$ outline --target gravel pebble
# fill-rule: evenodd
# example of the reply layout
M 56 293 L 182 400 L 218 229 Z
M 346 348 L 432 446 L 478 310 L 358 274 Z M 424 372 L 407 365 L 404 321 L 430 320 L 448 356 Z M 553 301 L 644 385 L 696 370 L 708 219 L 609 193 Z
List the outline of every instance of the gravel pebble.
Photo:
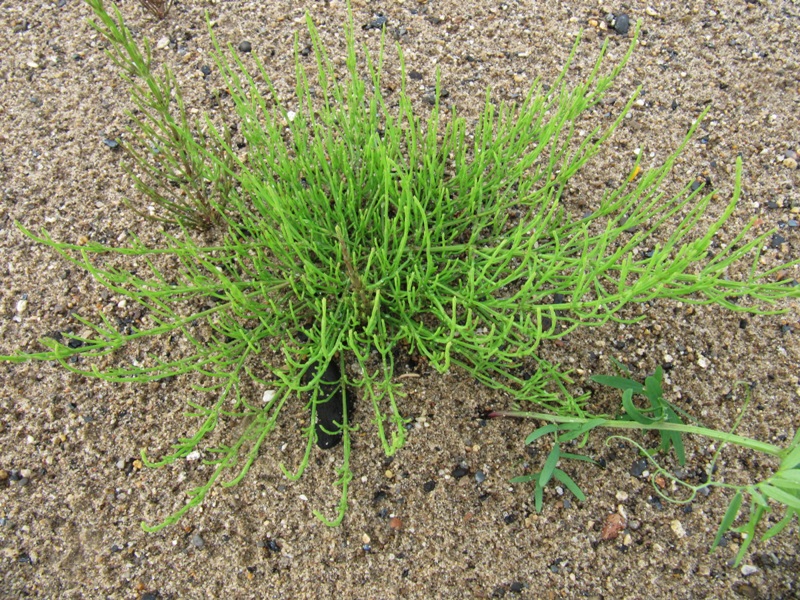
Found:
M 634 462 L 630 470 L 630 474 L 634 477 L 639 477 L 643 475 L 647 468 L 647 459 L 639 459 Z
M 630 26 L 630 22 L 629 17 L 624 13 L 620 13 L 622 14 L 615 15 L 613 21 L 613 27 L 616 32 L 621 35 L 624 35 L 628 33 Z
M 467 475 L 469 471 L 465 466 L 459 465 L 452 470 L 451 476 L 456 479 L 460 479 Z

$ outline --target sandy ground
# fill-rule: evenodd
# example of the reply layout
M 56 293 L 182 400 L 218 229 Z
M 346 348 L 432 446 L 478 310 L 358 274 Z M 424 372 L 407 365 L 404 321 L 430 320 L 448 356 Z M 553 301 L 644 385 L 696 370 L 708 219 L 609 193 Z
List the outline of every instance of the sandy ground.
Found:
M 589 497 L 585 503 L 549 489 L 542 514 L 535 514 L 529 485 L 510 486 L 509 479 L 541 464 L 549 443 L 526 449 L 522 441 L 535 423 L 475 418 L 481 409 L 509 407 L 508 399 L 488 391 L 457 372 L 406 380 L 405 412 L 416 419 L 407 446 L 387 462 L 363 412 L 362 432 L 354 440 L 350 509 L 341 528 L 328 529 L 310 514 L 315 507 L 332 515 L 338 497 L 332 486 L 338 450 L 314 453 L 308 476 L 293 484 L 280 475 L 279 462 L 297 459 L 298 432 L 285 426 L 265 446 L 250 474 L 236 489 L 214 491 L 203 508 L 158 534 L 144 534 L 138 523 L 162 518 L 184 501 L 183 491 L 205 473 L 194 463 L 156 472 L 135 463 L 141 447 L 163 452 L 175 438 L 193 431 L 182 410 L 194 393 L 185 380 L 142 386 L 112 385 L 70 374 L 51 364 L 0 365 L 0 596 L 8 598 L 464 598 L 468 597 L 705 598 L 798 598 L 798 523 L 748 556 L 749 576 L 729 565 L 742 539 L 733 533 L 713 556 L 707 552 L 731 494 L 717 490 L 685 507 L 657 501 L 647 479 L 629 474 L 637 455 L 628 445 L 596 436 L 585 450 L 608 467 L 567 466 Z M 798 171 L 783 161 L 800 147 L 800 8 L 795 2 L 736 0 L 608 4 L 578 0 L 570 2 L 407 1 L 352 3 L 359 39 L 376 48 L 379 31 L 359 29 L 383 12 L 404 49 L 408 66 L 423 76 L 411 87 L 419 106 L 439 67 L 450 103 L 469 119 L 478 115 L 487 85 L 498 99 L 517 99 L 535 77 L 554 79 L 581 28 L 587 30 L 569 79 L 578 83 L 593 66 L 600 44 L 609 37 L 611 60 L 621 57 L 629 38 L 599 26 L 610 11 L 642 20 L 641 46 L 607 98 L 607 112 L 616 115 L 637 85 L 644 100 L 569 192 L 576 208 L 598 200 L 607 180 L 620 182 L 628 173 L 640 148 L 647 166 L 665 158 L 704 106 L 712 105 L 708 119 L 675 168 L 673 188 L 704 173 L 720 191 L 719 211 L 732 191 L 734 158 L 740 153 L 745 164 L 743 198 L 726 235 L 755 215 L 765 228 L 780 227 L 785 244 L 766 253 L 768 265 L 797 257 Z M 89 315 L 115 301 L 86 274 L 21 234 L 14 222 L 36 231 L 45 226 L 55 239 L 113 241 L 129 231 L 154 241 L 160 226 L 137 217 L 122 201 L 136 196 L 115 152 L 102 142 L 124 133 L 130 96 L 86 20 L 90 10 L 78 0 L 0 2 L 0 259 L 3 281 L 0 303 L 0 354 L 36 349 L 41 335 L 70 327 L 70 309 Z M 735 380 L 755 383 L 754 399 L 740 433 L 778 444 L 790 438 L 799 425 L 797 312 L 771 317 L 742 316 L 717 308 L 659 302 L 640 308 L 649 317 L 640 325 L 579 332 L 542 352 L 579 370 L 579 379 L 611 371 L 610 356 L 627 362 L 639 379 L 672 356 L 667 388 L 671 400 L 710 426 L 729 427 L 742 403 Z M 203 12 L 208 11 L 222 42 L 249 41 L 283 92 L 293 87 L 292 38 L 307 39 L 302 18 L 308 9 L 333 53 L 342 48 L 346 10 L 342 2 L 275 2 L 181 2 L 162 23 L 146 15 L 135 1 L 122 2 L 122 10 L 135 30 L 165 44 L 154 56 L 174 66 L 191 107 L 207 111 L 221 82 L 215 70 L 203 78 L 201 66 L 213 66 Z M 718 475 L 728 481 L 757 481 L 774 465 L 751 452 L 725 452 Z M 704 467 L 713 449 L 706 440 L 689 438 L 687 448 L 690 473 Z M 602 524 L 622 509 L 629 526 L 616 540 L 601 541 Z M 614 396 L 598 390 L 591 401 L 608 408 Z M 462 463 L 469 472 L 459 479 L 450 474 Z

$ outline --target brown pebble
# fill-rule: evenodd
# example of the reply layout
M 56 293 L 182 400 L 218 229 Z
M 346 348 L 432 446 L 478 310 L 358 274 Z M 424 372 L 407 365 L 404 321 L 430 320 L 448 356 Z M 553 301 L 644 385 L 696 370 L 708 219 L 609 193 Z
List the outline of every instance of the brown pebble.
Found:
M 625 529 L 627 524 L 625 518 L 616 513 L 608 515 L 608 516 L 602 529 L 601 536 L 601 540 L 612 540 L 618 537 L 619 533 Z
M 398 517 L 392 517 L 389 521 L 390 528 L 396 531 L 398 531 L 402 530 L 403 526 L 403 521 Z

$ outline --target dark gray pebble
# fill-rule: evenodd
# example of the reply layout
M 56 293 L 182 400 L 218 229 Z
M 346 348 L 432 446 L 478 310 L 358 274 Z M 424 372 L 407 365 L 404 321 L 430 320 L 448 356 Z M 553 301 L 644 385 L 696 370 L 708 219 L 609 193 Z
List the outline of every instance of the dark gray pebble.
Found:
M 430 493 L 434 490 L 436 486 L 436 482 L 432 480 L 428 481 L 423 484 L 423 489 L 426 493 Z
M 475 475 L 476 482 L 479 484 L 483 483 L 486 479 L 486 474 L 481 471 L 477 471 Z
M 434 88 L 423 96 L 423 100 L 427 103 L 431 105 L 436 105 L 436 92 Z M 439 96 L 440 100 L 449 97 L 449 92 L 446 88 L 441 88 Z
M 771 239 L 769 244 L 771 248 L 777 249 L 786 242 L 786 239 L 782 236 L 778 234 L 774 234 Z
M 245 53 L 250 53 L 252 50 L 252 46 L 250 42 L 248 41 L 243 41 L 239 44 L 238 48 L 240 52 Z
M 630 22 L 629 17 L 624 13 L 619 14 L 614 16 L 613 27 L 616 32 L 621 35 L 624 35 L 628 33 L 630 26 Z
M 525 586 L 523 583 L 516 581 L 510 585 L 509 590 L 514 593 L 521 593 L 523 590 Z
M 113 149 L 117 149 L 119 146 L 119 142 L 113 139 L 106 138 L 102 140 L 104 144 L 113 150 Z
M 647 468 L 647 459 L 640 459 L 635 461 L 632 466 L 630 470 L 630 474 L 635 477 L 640 477 L 644 472 Z
M 204 547 L 205 543 L 203 539 L 199 534 L 195 534 L 192 538 L 191 541 L 192 545 L 199 549 Z
M 202 65 L 200 69 L 204 77 L 208 77 L 211 73 L 211 68 L 207 65 Z
M 388 21 L 387 17 L 381 15 L 377 15 L 376 18 L 362 27 L 364 30 L 377 29 L 381 29 L 386 26 Z
M 460 479 L 468 474 L 469 472 L 467 468 L 461 465 L 459 465 L 452 471 L 451 476 L 456 479 Z

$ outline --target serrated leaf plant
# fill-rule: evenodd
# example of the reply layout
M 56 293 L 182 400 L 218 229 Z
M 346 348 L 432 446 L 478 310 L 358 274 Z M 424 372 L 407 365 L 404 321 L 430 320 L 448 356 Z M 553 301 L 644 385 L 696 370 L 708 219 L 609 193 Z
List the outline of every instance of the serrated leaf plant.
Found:
M 9 361 L 56 360 L 69 370 L 115 382 L 149 382 L 196 372 L 217 395 L 212 404 L 189 403 L 200 424 L 195 434 L 180 439 L 171 454 L 146 464 L 157 466 L 179 461 L 201 447 L 213 454 L 211 475 L 181 509 L 146 530 L 153 531 L 174 523 L 203 500 L 213 486 L 238 484 L 260 452 L 269 451 L 269 438 L 286 406 L 306 406 L 305 455 L 290 476 L 301 477 L 316 443 L 328 447 L 341 437 L 340 502 L 330 525 L 340 524 L 348 504 L 353 396 L 358 396 L 359 427 L 372 429 L 389 456 L 405 443 L 402 383 L 394 377 L 397 353 L 414 353 L 441 373 L 454 367 L 492 388 L 560 415 L 585 416 L 585 397 L 570 394 L 570 373 L 540 357 L 540 343 L 564 337 L 577 328 L 623 320 L 617 313 L 631 303 L 667 298 L 757 312 L 777 310 L 775 303 L 799 293 L 777 269 L 756 271 L 767 234 L 750 236 L 751 225 L 712 257 L 708 246 L 735 210 L 740 191 L 741 163 L 737 162 L 735 192 L 719 218 L 706 231 L 696 232 L 714 197 L 708 190 L 686 188 L 674 197 L 665 197 L 661 185 L 705 113 L 699 115 L 683 143 L 664 164 L 604 195 L 590 214 L 573 215 L 561 199 L 569 180 L 599 151 L 623 119 L 636 95 L 608 126 L 583 133 L 576 124 L 581 114 L 598 104 L 628 60 L 637 42 L 609 72 L 601 74 L 605 44 L 590 75 L 573 86 L 566 76 L 579 39 L 563 71 L 548 88 L 536 80 L 520 104 L 496 103 L 487 89 L 484 111 L 474 126 L 441 108 L 438 82 L 435 102 L 424 117 L 413 112 L 401 46 L 373 55 L 357 47 L 350 20 L 344 73 L 336 69 L 309 16 L 307 23 L 316 69 L 309 69 L 295 42 L 296 95 L 282 100 L 271 83 L 269 68 L 252 55 L 254 70 L 214 40 L 218 62 L 247 152 L 231 143 L 227 128 L 207 117 L 190 121 L 174 74 L 166 67 L 154 68 L 146 41 L 136 41 L 115 6 L 110 12 L 101 0 L 87 0 L 110 56 L 130 85 L 136 107 L 128 142 L 133 162 L 127 165 L 157 217 L 173 223 L 155 248 L 135 239 L 127 247 L 70 244 L 22 229 L 27 235 L 89 271 L 101 285 L 139 305 L 145 314 L 132 331 L 120 331 L 110 315 L 96 321 L 75 317 L 92 334 L 41 340 L 47 350 L 2 357 Z M 194 350 L 179 358 L 150 355 L 144 363 L 98 367 L 122 348 L 154 336 L 181 337 Z M 383 73 L 387 60 L 396 60 L 401 82 L 390 102 L 384 92 Z M 102 266 L 105 253 L 148 264 L 149 271 Z M 230 445 L 205 449 L 207 436 L 224 424 L 230 428 Z M 742 281 L 728 278 L 729 266 L 751 260 L 753 267 Z M 268 391 L 265 404 L 243 392 L 247 381 Z M 659 244 L 652 235 L 669 222 L 677 223 Z M 167 271 L 158 266 L 161 255 L 173 257 L 178 266 Z

